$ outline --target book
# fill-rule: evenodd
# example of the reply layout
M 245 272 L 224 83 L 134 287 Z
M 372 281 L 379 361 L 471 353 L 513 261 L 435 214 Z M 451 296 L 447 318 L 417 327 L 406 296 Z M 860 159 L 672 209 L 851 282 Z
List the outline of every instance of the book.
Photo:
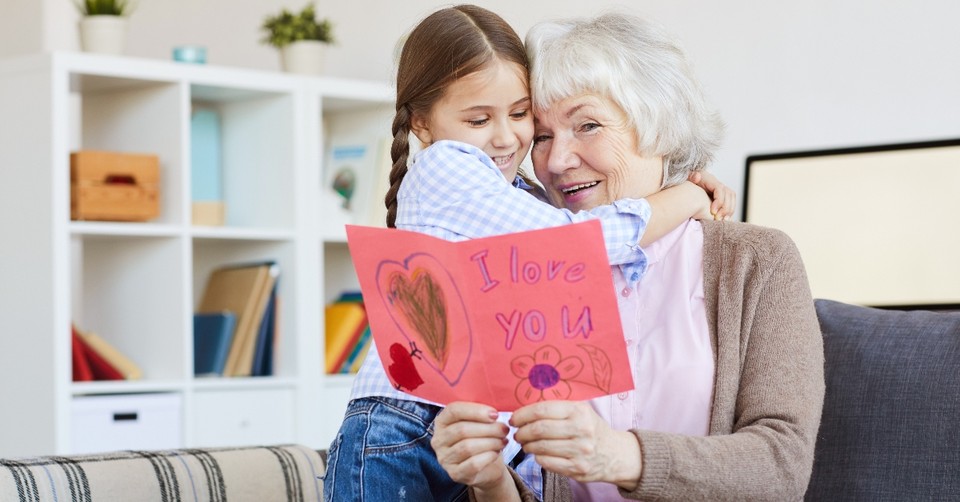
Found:
M 357 374 L 364 361 L 373 343 L 372 331 L 368 330 L 370 337 L 365 340 L 359 352 L 349 367 L 348 373 Z
M 258 339 L 263 325 L 263 321 L 268 309 L 269 302 L 279 276 L 280 271 L 279 266 L 272 263 L 268 270 L 268 274 L 258 293 L 258 299 L 255 307 L 256 309 L 252 326 L 254 328 L 250 331 L 245 340 L 236 365 L 231 376 L 252 376 L 254 367 L 254 358 Z
M 87 343 L 81 331 L 75 328 L 72 329 L 73 333 L 74 346 L 78 353 L 77 357 L 85 360 L 90 371 L 91 380 L 123 380 L 125 376 L 121 372 L 97 352 L 92 349 Z
M 237 317 L 235 313 L 227 311 L 207 313 L 195 313 L 193 318 L 194 376 L 223 376 L 230 345 L 233 338 Z
M 363 174 L 371 172 L 372 155 L 372 146 L 361 142 L 355 142 L 337 143 L 335 139 L 329 150 L 329 155 L 325 168 L 324 195 L 336 201 L 339 206 L 349 214 L 354 214 L 358 205 L 357 199 L 361 199 L 360 208 L 366 203 L 365 198 L 368 194 L 370 177 Z
M 72 347 L 72 380 L 76 382 L 87 381 L 92 381 L 94 378 L 89 362 L 86 356 L 85 347 L 77 332 L 75 327 L 71 329 Z
M 366 220 L 367 225 L 379 227 L 386 227 L 386 219 L 387 211 L 384 201 L 386 194 L 390 187 L 389 177 L 392 170 L 393 162 L 391 156 L 393 137 L 384 137 L 379 142 L 375 162 L 372 182 L 371 195 L 369 199 Z
M 375 192 L 380 189 L 374 187 L 377 164 L 380 152 L 379 145 L 381 134 L 370 134 L 357 128 L 346 127 L 339 130 L 329 131 L 323 166 L 320 207 L 324 225 L 328 232 L 335 236 L 343 236 L 344 224 L 367 224 L 369 220 L 378 217 L 371 215 L 371 210 L 377 206 L 384 206 L 383 199 L 385 193 L 378 196 Z M 384 218 L 381 218 L 378 226 L 385 227 Z
M 369 323 L 364 310 L 364 316 L 351 335 L 348 340 L 334 360 L 332 367 L 331 373 L 341 373 L 343 366 L 347 365 L 347 361 L 361 341 L 363 334 L 368 330 Z
M 194 225 L 223 225 L 225 218 L 225 207 L 223 202 L 221 148 L 221 117 L 215 109 L 199 108 L 195 105 L 190 121 L 191 187 L 192 209 L 192 221 Z
M 352 346 L 356 344 L 367 323 L 366 312 L 362 304 L 354 302 L 336 302 L 325 308 L 325 369 L 328 374 L 337 373 Z
M 88 356 L 90 360 L 89 351 L 98 355 L 121 374 L 122 378 L 128 380 L 137 380 L 142 378 L 143 372 L 141 368 L 133 361 L 97 334 L 92 332 L 77 331 L 83 341 L 89 349 Z
M 252 358 L 252 349 L 249 358 L 242 359 L 245 351 L 255 337 L 261 322 L 266 301 L 271 270 L 277 266 L 273 260 L 253 263 L 224 265 L 212 271 L 209 277 L 197 309 L 197 313 L 213 313 L 225 311 L 235 312 L 237 319 L 223 376 L 249 376 Z
M 257 337 L 251 372 L 251 376 L 272 376 L 273 368 L 272 360 L 273 356 L 273 346 L 275 334 L 277 310 L 276 311 L 277 284 L 275 282 L 270 293 L 270 295 Z
M 357 341 L 351 349 L 350 347 L 350 352 L 343 362 L 338 370 L 339 373 L 346 374 L 353 372 L 352 368 L 355 362 L 358 358 L 362 360 L 365 353 L 365 348 L 368 348 L 369 342 L 371 338 L 371 332 L 369 323 L 365 323 L 365 328 Z

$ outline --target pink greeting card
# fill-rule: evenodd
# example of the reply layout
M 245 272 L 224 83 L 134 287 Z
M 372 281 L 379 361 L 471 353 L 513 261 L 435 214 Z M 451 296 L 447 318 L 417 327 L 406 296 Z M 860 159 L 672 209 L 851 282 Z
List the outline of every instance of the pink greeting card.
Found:
M 452 242 L 414 232 L 347 225 L 348 244 L 357 272 L 377 350 L 392 384 L 402 391 L 442 404 L 457 400 L 486 403 L 502 411 L 511 411 L 527 404 L 548 399 L 581 400 L 634 389 L 600 224 L 593 221 L 552 228 L 456 242 Z

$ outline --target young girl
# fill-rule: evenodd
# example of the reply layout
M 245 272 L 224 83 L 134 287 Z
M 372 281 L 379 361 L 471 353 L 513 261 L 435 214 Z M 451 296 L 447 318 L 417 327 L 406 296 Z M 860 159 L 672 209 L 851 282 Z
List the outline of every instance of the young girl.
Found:
M 647 263 L 641 246 L 657 239 L 691 217 L 710 217 L 710 200 L 703 189 L 689 181 L 643 200 L 627 199 L 576 214 L 551 206 L 529 192 L 537 192 L 518 169 L 534 138 L 526 55 L 520 38 L 501 17 L 476 6 L 463 5 L 434 12 L 414 28 L 404 45 L 398 66 L 396 114 L 393 124 L 391 187 L 386 196 L 387 226 L 423 232 L 452 241 L 553 226 L 591 219 L 600 219 L 610 264 L 620 266 L 631 283 L 640 280 Z M 324 487 L 325 500 L 451 500 L 466 496 L 465 487 L 452 481 L 437 461 L 430 444 L 434 418 L 441 407 L 398 391 L 387 377 L 376 351 L 370 351 L 357 377 L 341 429 L 331 445 Z M 715 217 L 725 217 L 732 206 L 732 192 L 709 177 L 705 183 L 718 196 L 713 203 Z M 563 190 L 571 195 L 604 189 L 618 180 L 576 180 Z M 410 132 L 427 148 L 419 152 L 408 169 Z M 520 447 L 513 442 L 504 449 L 504 461 L 512 461 Z M 571 171 L 577 168 L 578 159 L 569 159 Z

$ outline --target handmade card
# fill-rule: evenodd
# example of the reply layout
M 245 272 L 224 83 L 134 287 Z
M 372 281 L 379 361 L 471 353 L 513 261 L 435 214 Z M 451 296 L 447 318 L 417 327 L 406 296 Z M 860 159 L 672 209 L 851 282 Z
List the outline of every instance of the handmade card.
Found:
M 599 221 L 578 224 L 458 242 L 451 242 L 414 232 L 348 225 L 348 245 L 357 271 L 377 350 L 392 384 L 400 390 L 442 404 L 459 400 L 485 403 L 505 412 L 546 399 L 582 400 L 633 389 L 633 383 Z

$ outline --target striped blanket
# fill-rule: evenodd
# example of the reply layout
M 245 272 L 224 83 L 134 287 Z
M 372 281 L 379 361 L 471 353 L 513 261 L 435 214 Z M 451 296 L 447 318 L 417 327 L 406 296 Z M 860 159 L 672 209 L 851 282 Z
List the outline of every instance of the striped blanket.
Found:
M 0 459 L 0 502 L 101 502 L 124 501 L 191 502 L 282 501 L 293 502 L 322 500 L 322 477 L 325 467 L 325 457 L 321 452 L 297 445 L 191 449 L 156 451 L 127 451 L 90 455 L 58 456 L 12 459 Z

